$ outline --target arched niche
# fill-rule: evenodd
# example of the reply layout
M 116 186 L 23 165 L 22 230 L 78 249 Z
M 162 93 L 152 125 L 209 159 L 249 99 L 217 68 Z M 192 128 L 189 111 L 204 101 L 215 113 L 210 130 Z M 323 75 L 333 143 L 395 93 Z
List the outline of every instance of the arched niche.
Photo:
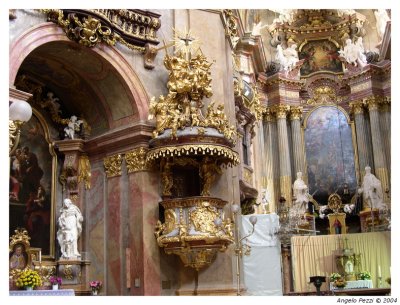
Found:
M 314 195 L 314 199 L 320 204 L 326 205 L 329 194 L 336 192 L 340 194 L 343 190 L 344 185 L 346 182 L 350 190 L 349 197 L 355 193 L 357 186 L 354 146 L 355 141 L 353 129 L 348 115 L 344 109 L 339 106 L 333 105 L 321 105 L 311 110 L 305 118 L 304 125 L 304 139 L 307 167 L 307 172 L 309 188 L 309 192 Z

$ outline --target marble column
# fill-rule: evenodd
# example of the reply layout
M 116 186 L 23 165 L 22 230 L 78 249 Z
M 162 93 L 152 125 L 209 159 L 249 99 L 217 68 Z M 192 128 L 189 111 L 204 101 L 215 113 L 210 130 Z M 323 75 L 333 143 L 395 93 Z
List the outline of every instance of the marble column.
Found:
M 302 141 L 301 128 L 300 121 L 302 114 L 302 107 L 292 107 L 290 113 L 291 128 L 292 134 L 293 153 L 294 169 L 295 173 L 302 172 L 305 176 L 304 169 L 304 162 L 305 158 L 304 153 L 304 149 Z
M 372 152 L 372 150 L 369 146 L 367 124 L 366 119 L 365 121 L 364 106 L 362 100 L 356 101 L 350 103 L 351 110 L 354 114 L 354 118 L 356 127 L 357 147 L 358 153 L 358 158 L 361 180 L 364 175 L 366 166 L 374 167 Z
M 383 141 L 382 136 L 379 117 L 379 110 L 378 112 L 380 98 L 373 96 L 372 97 L 366 98 L 365 102 L 368 107 L 370 118 L 371 130 L 372 144 L 373 148 L 374 164 L 375 173 L 377 177 L 382 183 L 382 189 L 384 193 L 384 202 L 388 202 L 388 198 L 386 190 L 389 190 L 389 179 L 387 167 Z
M 281 194 L 291 206 L 292 201 L 291 190 L 291 166 L 290 161 L 289 146 L 287 126 L 286 116 L 289 111 L 290 106 L 281 104 L 274 106 L 274 110 L 276 114 L 277 119 L 278 139 L 279 162 L 280 180 L 280 188 Z
M 380 109 L 380 113 L 381 131 L 386 159 L 386 164 L 389 172 L 389 176 L 390 178 L 391 159 L 391 119 L 390 104 L 390 100 L 385 99 L 382 103 Z
M 270 212 L 276 212 L 277 210 L 276 204 L 278 200 L 279 189 L 276 188 L 276 184 L 274 180 L 274 147 L 276 147 L 277 134 L 276 133 L 276 121 L 269 108 L 267 108 L 264 117 L 263 127 L 264 129 L 264 144 L 265 160 L 264 167 L 265 177 L 263 183 L 263 187 L 266 187 L 268 192 L 270 195 Z

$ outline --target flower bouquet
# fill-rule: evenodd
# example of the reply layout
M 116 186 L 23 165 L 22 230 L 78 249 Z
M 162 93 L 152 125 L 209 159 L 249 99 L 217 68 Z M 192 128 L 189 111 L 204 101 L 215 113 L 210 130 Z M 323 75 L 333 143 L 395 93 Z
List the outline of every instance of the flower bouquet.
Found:
M 23 287 L 28 290 L 42 285 L 42 280 L 37 271 L 32 270 L 28 269 L 26 269 L 21 272 L 16 282 L 16 286 L 19 287 Z
M 330 276 L 330 281 L 334 282 L 336 280 L 342 277 L 339 273 L 332 273 Z
M 49 279 L 49 281 L 53 287 L 53 290 L 57 290 L 60 285 L 62 284 L 62 279 L 61 277 L 51 276 Z
M 339 277 L 341 278 L 336 279 L 333 283 L 334 286 L 338 288 L 344 288 L 346 285 L 347 284 L 344 278 L 343 277 Z
M 371 279 L 371 275 L 369 271 L 363 271 L 359 273 L 358 276 L 361 280 L 367 280 Z
M 93 281 L 89 282 L 89 285 L 92 291 L 92 295 L 97 295 L 102 286 L 102 283 L 103 282 L 95 280 L 97 281 Z

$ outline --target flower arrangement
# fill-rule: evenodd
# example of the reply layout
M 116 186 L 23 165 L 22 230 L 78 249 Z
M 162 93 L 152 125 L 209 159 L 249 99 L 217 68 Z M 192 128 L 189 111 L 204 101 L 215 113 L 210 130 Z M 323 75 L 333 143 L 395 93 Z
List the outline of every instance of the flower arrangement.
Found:
M 49 282 L 53 285 L 61 285 L 62 283 L 62 278 L 60 277 L 51 276 L 49 279 Z
M 37 271 L 32 270 L 28 269 L 26 269 L 21 272 L 16 282 L 16 286 L 19 287 L 32 287 L 32 288 L 43 285 L 42 284 L 42 280 Z
M 363 271 L 359 273 L 358 276 L 361 280 L 367 280 L 371 279 L 371 275 L 369 271 Z
M 96 293 L 100 290 L 102 286 L 102 283 L 103 282 L 95 280 L 97 281 L 93 281 L 89 282 L 89 285 L 92 291 L 92 292 Z
M 332 273 L 330 276 L 330 280 L 333 282 L 338 279 L 342 277 L 339 273 Z
M 344 278 L 343 277 L 339 277 L 341 278 L 336 279 L 333 283 L 334 286 L 338 288 L 342 288 L 346 286 L 347 283 L 346 282 Z

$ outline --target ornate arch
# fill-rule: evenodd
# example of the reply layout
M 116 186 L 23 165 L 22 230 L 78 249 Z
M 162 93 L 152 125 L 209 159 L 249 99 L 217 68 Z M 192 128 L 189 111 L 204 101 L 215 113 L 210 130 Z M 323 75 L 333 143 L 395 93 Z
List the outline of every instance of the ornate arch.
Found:
M 13 43 L 10 48 L 9 56 L 10 60 L 9 65 L 9 77 L 10 87 L 14 84 L 18 71 L 25 58 L 34 50 L 40 46 L 49 42 L 64 41 L 69 41 L 62 29 L 53 23 L 47 22 L 35 26 L 26 31 L 17 38 Z M 149 99 L 144 87 L 139 78 L 125 58 L 116 48 L 102 45 L 91 49 L 107 61 L 120 75 L 124 80 L 128 88 L 134 99 L 132 102 L 134 107 L 137 108 L 139 116 L 139 120 L 145 120 L 147 119 Z

